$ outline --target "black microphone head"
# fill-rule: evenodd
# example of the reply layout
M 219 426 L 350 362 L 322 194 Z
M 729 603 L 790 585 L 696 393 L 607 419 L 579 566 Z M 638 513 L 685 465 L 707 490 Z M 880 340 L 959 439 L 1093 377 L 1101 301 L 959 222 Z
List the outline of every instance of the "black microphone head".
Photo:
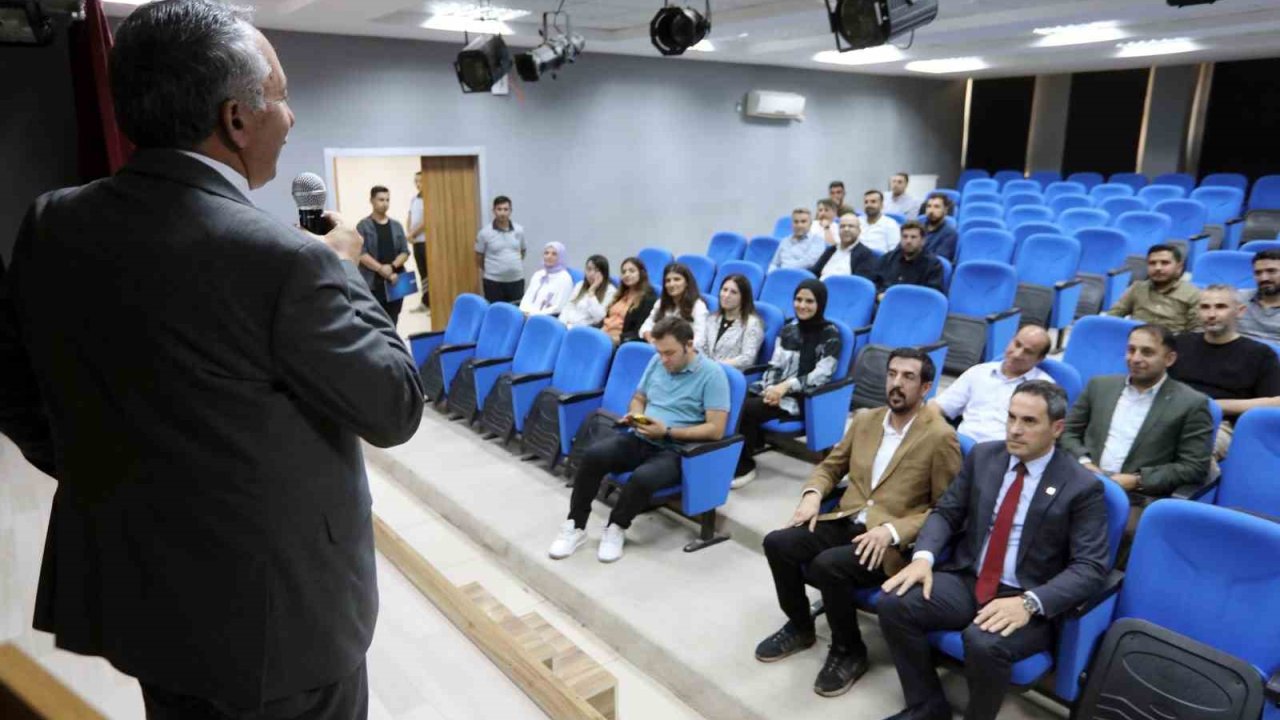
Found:
M 315 173 L 305 172 L 295 177 L 292 183 L 292 196 L 299 210 L 324 210 L 327 194 L 327 190 L 323 179 Z

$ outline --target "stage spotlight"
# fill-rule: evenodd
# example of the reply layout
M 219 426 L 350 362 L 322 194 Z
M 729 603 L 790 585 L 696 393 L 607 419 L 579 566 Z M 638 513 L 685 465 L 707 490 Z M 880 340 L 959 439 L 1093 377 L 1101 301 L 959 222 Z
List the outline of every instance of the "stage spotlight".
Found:
M 831 0 L 825 0 L 828 10 L 830 26 L 836 37 L 837 50 L 843 52 L 882 45 L 894 38 L 931 22 L 937 17 L 938 0 L 835 0 L 834 8 Z
M 705 15 L 689 7 L 678 7 L 665 4 L 655 15 L 650 24 L 650 35 L 652 44 L 665 56 L 681 55 L 689 48 L 705 39 L 711 30 L 711 15 L 709 0 L 705 0 Z
M 515 55 L 515 67 L 518 75 L 523 81 L 536 82 L 542 75 L 550 73 L 554 77 L 564 64 L 574 62 L 585 46 L 585 39 L 580 35 L 573 33 L 568 16 L 562 12 L 543 14 L 543 24 L 540 34 L 544 39 L 543 43 L 529 51 Z M 558 22 L 549 22 L 549 18 L 564 15 L 565 28 L 561 30 Z
M 17 45 L 44 46 L 50 44 L 54 40 L 55 30 L 53 22 L 42 5 L 34 0 L 4 0 L 0 5 L 0 45 Z
M 483 35 L 468 41 L 454 63 L 455 72 L 464 93 L 487 92 L 510 71 L 512 63 L 512 56 L 500 35 Z

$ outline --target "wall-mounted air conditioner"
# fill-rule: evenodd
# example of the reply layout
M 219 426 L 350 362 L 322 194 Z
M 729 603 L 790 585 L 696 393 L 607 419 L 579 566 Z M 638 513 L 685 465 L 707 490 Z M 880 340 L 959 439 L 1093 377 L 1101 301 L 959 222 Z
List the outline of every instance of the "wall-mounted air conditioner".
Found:
M 800 94 L 762 90 L 753 90 L 748 93 L 744 111 L 747 116 L 765 118 L 803 121 L 806 98 Z

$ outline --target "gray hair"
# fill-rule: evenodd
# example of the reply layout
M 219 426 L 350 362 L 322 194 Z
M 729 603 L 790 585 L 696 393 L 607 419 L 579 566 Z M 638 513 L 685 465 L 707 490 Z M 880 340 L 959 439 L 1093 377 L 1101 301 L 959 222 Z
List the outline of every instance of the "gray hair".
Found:
M 1068 400 L 1065 390 L 1056 383 L 1046 380 L 1032 380 L 1019 384 L 1013 394 L 1027 394 L 1042 398 L 1046 404 L 1049 421 L 1054 422 L 1065 419 L 1068 409 Z
M 237 100 L 258 111 L 267 106 L 262 88 L 272 69 L 258 45 L 249 10 L 206 0 L 161 0 L 137 8 L 119 27 L 110 60 L 110 80 L 117 119 L 123 131 L 137 147 L 191 149 L 214 133 L 223 101 Z
M 1214 283 L 1202 289 L 1201 293 L 1214 291 L 1221 292 L 1225 292 L 1232 296 L 1233 300 L 1237 295 L 1237 289 L 1232 285 L 1224 283 Z

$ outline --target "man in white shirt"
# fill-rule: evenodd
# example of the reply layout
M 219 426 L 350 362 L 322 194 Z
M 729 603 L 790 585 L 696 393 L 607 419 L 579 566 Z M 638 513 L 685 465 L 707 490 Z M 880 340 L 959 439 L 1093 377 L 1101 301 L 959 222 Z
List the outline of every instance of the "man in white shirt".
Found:
M 861 223 L 857 215 L 850 212 L 841 217 L 839 227 L 840 241 L 837 245 L 828 247 L 810 270 L 822 280 L 841 275 L 859 275 L 874 283 L 879 264 L 879 257 L 858 241 L 861 231 Z
M 893 219 L 883 215 L 884 195 L 878 190 L 869 190 L 864 195 L 864 208 L 866 217 L 863 223 L 862 243 L 874 251 L 882 255 L 891 251 L 897 247 L 900 241 L 901 230 L 899 224 Z
M 920 201 L 906 192 L 909 182 L 909 175 L 904 172 L 899 172 L 891 177 L 890 185 L 891 193 L 890 197 L 886 199 L 886 211 L 901 215 L 908 219 L 912 219 L 918 215 L 920 210 Z
M 838 206 L 830 198 L 822 198 L 817 201 L 815 215 L 815 220 L 812 230 L 812 234 L 820 237 L 828 247 L 836 245 L 839 239 L 839 222 L 837 218 Z
M 859 633 L 854 591 L 876 586 L 905 563 L 903 554 L 924 522 L 931 506 L 940 498 L 959 469 L 961 458 L 955 432 L 923 400 L 935 377 L 935 367 L 927 354 L 912 348 L 898 348 L 890 354 L 885 386 L 888 406 L 857 414 L 844 438 L 814 472 L 787 527 L 765 536 L 764 549 L 771 569 L 780 606 L 789 621 L 756 647 L 756 659 L 772 663 L 814 645 L 816 637 L 804 586 L 813 585 L 822 592 L 832 637 L 830 652 L 813 688 L 818 694 L 829 697 L 845 693 L 868 668 L 867 650 Z M 821 503 L 847 474 L 850 482 L 836 509 L 821 514 Z
M 418 191 L 411 201 L 406 225 L 408 229 L 409 239 L 418 272 L 419 282 L 422 289 L 421 304 L 410 311 L 416 313 L 425 312 L 429 307 L 428 280 L 425 227 L 425 218 L 423 194 L 424 188 L 422 180 L 422 171 L 414 174 L 414 186 Z
M 950 386 L 931 402 L 942 414 L 951 419 L 963 417 L 957 432 L 979 442 L 997 441 L 1006 438 L 1008 407 L 1015 389 L 1024 382 L 1043 379 L 1052 382 L 1052 378 L 1037 366 L 1050 349 L 1051 341 L 1045 328 L 1029 324 L 1020 329 L 1007 345 L 1002 360 L 975 365 L 966 371 Z

